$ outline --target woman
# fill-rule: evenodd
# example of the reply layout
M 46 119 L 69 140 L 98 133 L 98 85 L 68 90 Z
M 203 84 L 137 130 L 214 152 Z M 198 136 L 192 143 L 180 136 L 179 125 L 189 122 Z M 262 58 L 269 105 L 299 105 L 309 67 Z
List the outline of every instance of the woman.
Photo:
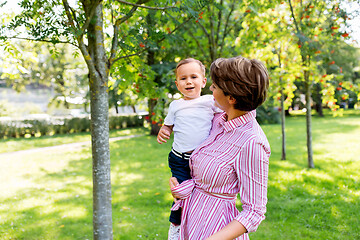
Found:
M 173 196 L 178 199 L 172 210 L 183 207 L 182 222 L 179 239 L 199 240 L 249 239 L 248 233 L 256 230 L 260 223 L 265 217 L 267 198 L 267 189 L 268 167 L 270 152 L 270 147 L 266 137 L 256 120 L 256 113 L 255 109 L 265 101 L 269 84 L 269 77 L 265 67 L 259 60 L 250 60 L 240 57 L 225 59 L 218 59 L 211 64 L 210 72 L 213 83 L 210 87 L 217 107 L 221 108 L 224 112 L 215 116 L 209 137 L 198 147 L 194 151 L 191 156 L 190 164 L 192 179 L 185 181 L 179 185 L 175 178 L 170 178 L 170 185 Z M 235 208 L 236 195 L 239 194 L 242 204 L 242 211 L 240 212 Z

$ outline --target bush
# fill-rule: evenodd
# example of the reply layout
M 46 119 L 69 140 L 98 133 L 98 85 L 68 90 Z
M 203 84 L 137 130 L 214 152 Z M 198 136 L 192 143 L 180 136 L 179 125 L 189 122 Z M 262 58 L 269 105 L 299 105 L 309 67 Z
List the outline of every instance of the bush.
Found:
M 266 106 L 262 105 L 256 109 L 256 118 L 260 125 L 261 124 L 279 124 L 280 122 L 280 114 L 277 108 L 270 106 L 264 107 Z
M 26 137 L 33 136 L 37 137 L 46 135 L 63 134 L 71 133 L 90 132 L 90 119 L 85 117 L 86 118 L 54 118 L 47 120 L 41 120 L 29 119 L 25 120 L 13 121 L 8 120 L 0 122 L 0 139 Z M 109 116 L 109 130 L 131 127 L 142 127 L 144 124 L 144 117 L 140 115 L 128 115 L 124 116 Z

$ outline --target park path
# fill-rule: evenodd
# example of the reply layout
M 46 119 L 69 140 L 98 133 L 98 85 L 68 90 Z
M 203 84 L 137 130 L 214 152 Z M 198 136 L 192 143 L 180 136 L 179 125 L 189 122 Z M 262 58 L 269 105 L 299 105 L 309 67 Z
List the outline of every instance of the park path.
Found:
M 16 151 L 12 152 L 0 153 L 0 158 L 18 155 L 29 154 L 34 154 L 38 152 L 51 151 L 57 150 L 58 151 L 64 150 L 69 151 L 69 150 L 78 149 L 82 147 L 89 146 L 91 145 L 91 141 L 86 141 L 84 142 L 78 142 L 65 144 L 53 146 L 36 148 L 25 150 Z M 143 136 L 145 136 L 145 134 L 140 134 L 138 135 L 132 135 L 124 136 L 109 138 L 109 142 L 113 142 L 115 141 L 133 138 Z

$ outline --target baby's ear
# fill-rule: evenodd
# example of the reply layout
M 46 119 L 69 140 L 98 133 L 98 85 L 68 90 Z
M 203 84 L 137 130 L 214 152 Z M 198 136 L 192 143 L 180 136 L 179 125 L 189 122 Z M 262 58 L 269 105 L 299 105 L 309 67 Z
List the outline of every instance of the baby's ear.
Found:
M 205 87 L 207 82 L 207 78 L 205 77 L 204 76 L 202 87 L 203 89 Z

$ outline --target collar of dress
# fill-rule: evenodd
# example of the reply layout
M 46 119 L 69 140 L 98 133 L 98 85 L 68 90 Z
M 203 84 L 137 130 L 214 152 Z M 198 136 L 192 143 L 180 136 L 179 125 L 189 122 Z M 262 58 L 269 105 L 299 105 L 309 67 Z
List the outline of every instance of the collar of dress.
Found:
M 238 127 L 256 118 L 256 110 L 253 110 L 241 116 L 236 118 L 229 121 L 225 120 L 227 119 L 227 116 L 225 112 L 222 114 L 220 118 L 221 118 L 220 124 L 223 126 L 225 131 L 228 132 L 229 132 Z

